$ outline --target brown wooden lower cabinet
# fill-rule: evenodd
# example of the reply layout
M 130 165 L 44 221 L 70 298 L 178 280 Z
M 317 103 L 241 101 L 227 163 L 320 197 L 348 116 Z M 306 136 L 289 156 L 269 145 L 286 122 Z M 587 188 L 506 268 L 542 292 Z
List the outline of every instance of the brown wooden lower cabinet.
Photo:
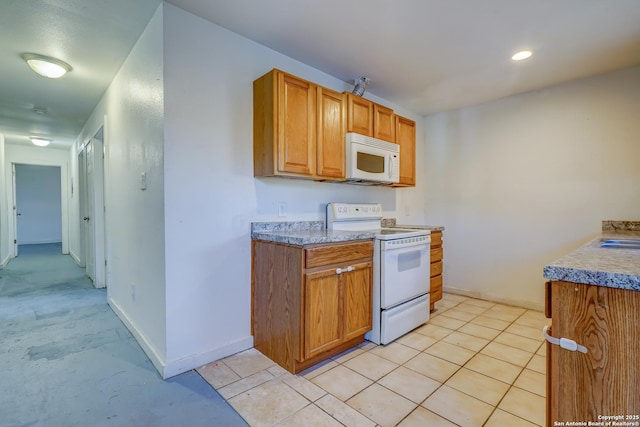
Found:
M 252 328 L 255 348 L 292 373 L 296 373 L 364 341 L 364 334 L 372 328 L 372 270 L 373 244 L 372 240 L 334 244 L 312 245 L 302 247 L 257 240 L 253 240 L 252 245 Z
M 547 343 L 547 426 L 571 425 L 567 422 L 582 423 L 573 425 L 601 425 L 592 423 L 604 422 L 602 425 L 640 425 L 640 291 L 629 290 L 559 281 L 547 283 L 547 302 L 546 313 L 552 316 L 550 335 L 556 338 L 564 338 L 572 340 L 586 348 L 587 352 L 572 351 Z M 621 424 L 606 424 L 607 420 Z

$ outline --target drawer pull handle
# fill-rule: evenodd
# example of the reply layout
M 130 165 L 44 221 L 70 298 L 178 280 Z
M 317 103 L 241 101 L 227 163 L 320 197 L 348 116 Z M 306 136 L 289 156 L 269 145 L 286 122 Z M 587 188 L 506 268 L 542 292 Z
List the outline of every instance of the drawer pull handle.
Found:
M 344 272 L 350 272 L 355 270 L 356 268 L 352 266 L 349 266 L 345 268 L 337 268 L 336 270 L 336 274 L 340 274 Z
M 572 351 L 578 351 L 583 353 L 587 353 L 587 349 L 583 346 L 578 344 L 574 341 L 566 338 L 556 338 L 548 334 L 548 330 L 549 326 L 544 326 L 543 331 L 543 335 L 546 340 L 552 344 L 558 345 L 562 348 Z

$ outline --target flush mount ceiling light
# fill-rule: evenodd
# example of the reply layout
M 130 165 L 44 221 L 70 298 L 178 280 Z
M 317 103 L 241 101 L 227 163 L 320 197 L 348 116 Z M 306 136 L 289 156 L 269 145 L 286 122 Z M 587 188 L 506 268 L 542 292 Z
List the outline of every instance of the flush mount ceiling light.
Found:
M 30 139 L 34 145 L 40 146 L 43 147 L 49 145 L 51 142 L 51 140 L 49 139 L 38 137 L 30 137 Z
M 531 57 L 533 53 L 531 50 L 522 50 L 512 55 L 511 59 L 515 61 L 521 61 L 527 59 Z
M 57 59 L 37 54 L 30 53 L 26 53 L 22 55 L 22 57 L 33 71 L 42 76 L 50 78 L 60 78 L 68 72 L 72 70 L 71 66 L 65 62 Z

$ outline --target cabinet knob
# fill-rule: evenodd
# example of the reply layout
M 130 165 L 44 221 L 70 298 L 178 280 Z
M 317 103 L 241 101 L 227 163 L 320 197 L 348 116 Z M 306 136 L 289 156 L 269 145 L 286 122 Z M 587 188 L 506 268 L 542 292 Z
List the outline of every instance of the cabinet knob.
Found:
M 352 266 L 348 266 L 347 269 L 348 272 L 355 270 L 356 269 Z
M 343 270 L 341 268 L 337 268 L 336 270 L 336 274 L 341 274 Z

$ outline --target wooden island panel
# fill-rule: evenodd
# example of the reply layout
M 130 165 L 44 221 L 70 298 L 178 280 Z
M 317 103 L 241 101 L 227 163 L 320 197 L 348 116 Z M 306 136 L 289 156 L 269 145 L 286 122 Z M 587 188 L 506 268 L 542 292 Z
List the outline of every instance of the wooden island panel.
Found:
M 548 423 L 559 421 L 600 421 L 599 416 L 609 415 L 640 416 L 640 295 L 638 291 L 560 281 L 553 281 L 551 291 L 552 337 L 570 339 L 587 348 L 587 353 L 570 351 L 555 345 L 548 344 Z M 638 418 L 620 421 L 640 422 Z

